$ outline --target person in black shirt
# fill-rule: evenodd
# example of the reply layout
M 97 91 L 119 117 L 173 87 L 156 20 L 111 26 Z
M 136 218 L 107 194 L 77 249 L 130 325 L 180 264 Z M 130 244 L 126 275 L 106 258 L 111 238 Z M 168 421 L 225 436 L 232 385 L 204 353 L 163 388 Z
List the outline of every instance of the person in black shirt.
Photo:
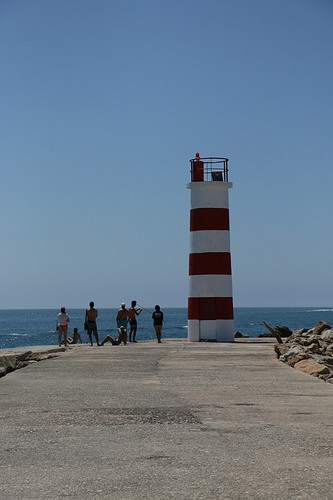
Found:
M 160 305 L 155 305 L 155 310 L 152 315 L 153 323 L 158 343 L 161 343 L 161 335 L 163 319 L 163 313 L 160 309 Z

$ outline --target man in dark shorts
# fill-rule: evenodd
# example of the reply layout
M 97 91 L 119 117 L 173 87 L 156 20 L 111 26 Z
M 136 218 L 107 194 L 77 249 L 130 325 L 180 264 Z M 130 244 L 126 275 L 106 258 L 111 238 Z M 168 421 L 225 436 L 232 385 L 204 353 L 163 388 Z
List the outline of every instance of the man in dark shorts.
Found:
M 99 346 L 99 340 L 98 336 L 96 320 L 98 315 L 98 311 L 94 308 L 94 302 L 90 302 L 89 306 L 91 308 L 86 310 L 86 314 L 87 332 L 91 346 L 93 346 L 92 338 L 92 334 L 94 334 L 97 346 Z
M 133 342 L 136 342 L 135 338 L 136 338 L 137 327 L 137 323 L 136 316 L 137 316 L 142 312 L 142 308 L 136 309 L 135 308 L 135 307 L 137 303 L 134 299 L 131 303 L 131 307 L 129 308 L 128 313 L 130 327 L 129 338 L 129 342 L 132 342 L 132 333 L 133 335 Z
M 120 308 L 117 313 L 116 320 L 117 324 L 117 328 L 119 328 L 122 326 L 127 330 L 128 315 L 128 311 L 126 308 L 126 307 L 125 303 L 122 303 Z

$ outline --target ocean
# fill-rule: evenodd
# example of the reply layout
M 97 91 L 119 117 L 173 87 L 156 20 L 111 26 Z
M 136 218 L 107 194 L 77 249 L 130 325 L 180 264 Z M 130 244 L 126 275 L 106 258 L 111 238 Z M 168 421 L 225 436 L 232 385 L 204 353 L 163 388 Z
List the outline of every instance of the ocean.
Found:
M 30 310 L 0 310 L 0 349 L 40 345 L 57 345 L 57 337 L 56 328 L 58 309 L 44 309 Z M 333 326 L 333 308 L 327 307 L 290 307 L 284 308 L 279 307 L 275 308 L 234 308 L 235 330 L 254 338 L 263 333 L 268 333 L 262 322 L 264 321 L 271 326 L 282 325 L 289 327 L 290 329 L 311 328 L 315 326 L 319 320 L 324 320 Z M 162 338 L 187 338 L 187 308 L 164 308 L 163 310 L 165 319 L 162 332 Z M 116 336 L 116 319 L 117 309 L 99 309 L 98 323 L 98 329 L 100 341 L 108 334 Z M 137 341 L 155 339 L 155 332 L 152 325 L 152 316 L 153 309 L 146 308 L 138 317 Z M 85 309 L 67 309 L 70 319 L 68 333 L 70 337 L 74 327 L 78 328 L 83 342 L 88 342 L 88 337 L 83 328 Z

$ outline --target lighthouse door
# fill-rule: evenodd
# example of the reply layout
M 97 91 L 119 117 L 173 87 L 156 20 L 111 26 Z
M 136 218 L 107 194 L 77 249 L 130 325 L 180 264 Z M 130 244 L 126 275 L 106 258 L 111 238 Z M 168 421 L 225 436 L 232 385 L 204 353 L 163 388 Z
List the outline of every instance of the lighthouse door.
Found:
M 217 329 L 216 314 L 216 300 L 201 300 L 200 303 L 199 313 L 200 317 L 199 326 L 199 340 L 216 340 L 217 336 L 217 332 L 216 327 Z

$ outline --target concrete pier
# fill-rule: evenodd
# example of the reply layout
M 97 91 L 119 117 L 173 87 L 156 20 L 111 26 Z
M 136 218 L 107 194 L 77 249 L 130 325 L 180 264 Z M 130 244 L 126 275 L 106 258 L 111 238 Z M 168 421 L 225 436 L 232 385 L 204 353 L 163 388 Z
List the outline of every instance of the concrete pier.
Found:
M 0 378 L 0 496 L 1 500 L 24 499 L 171 499 L 326 499 L 332 497 L 333 386 L 289 367 L 276 360 L 272 342 L 190 343 L 185 340 L 164 340 L 162 344 L 150 341 L 118 346 L 91 347 L 84 344 L 53 353 L 55 357 L 34 363 Z M 47 353 L 51 346 L 29 349 Z M 2 351 L 1 356 L 19 350 Z

